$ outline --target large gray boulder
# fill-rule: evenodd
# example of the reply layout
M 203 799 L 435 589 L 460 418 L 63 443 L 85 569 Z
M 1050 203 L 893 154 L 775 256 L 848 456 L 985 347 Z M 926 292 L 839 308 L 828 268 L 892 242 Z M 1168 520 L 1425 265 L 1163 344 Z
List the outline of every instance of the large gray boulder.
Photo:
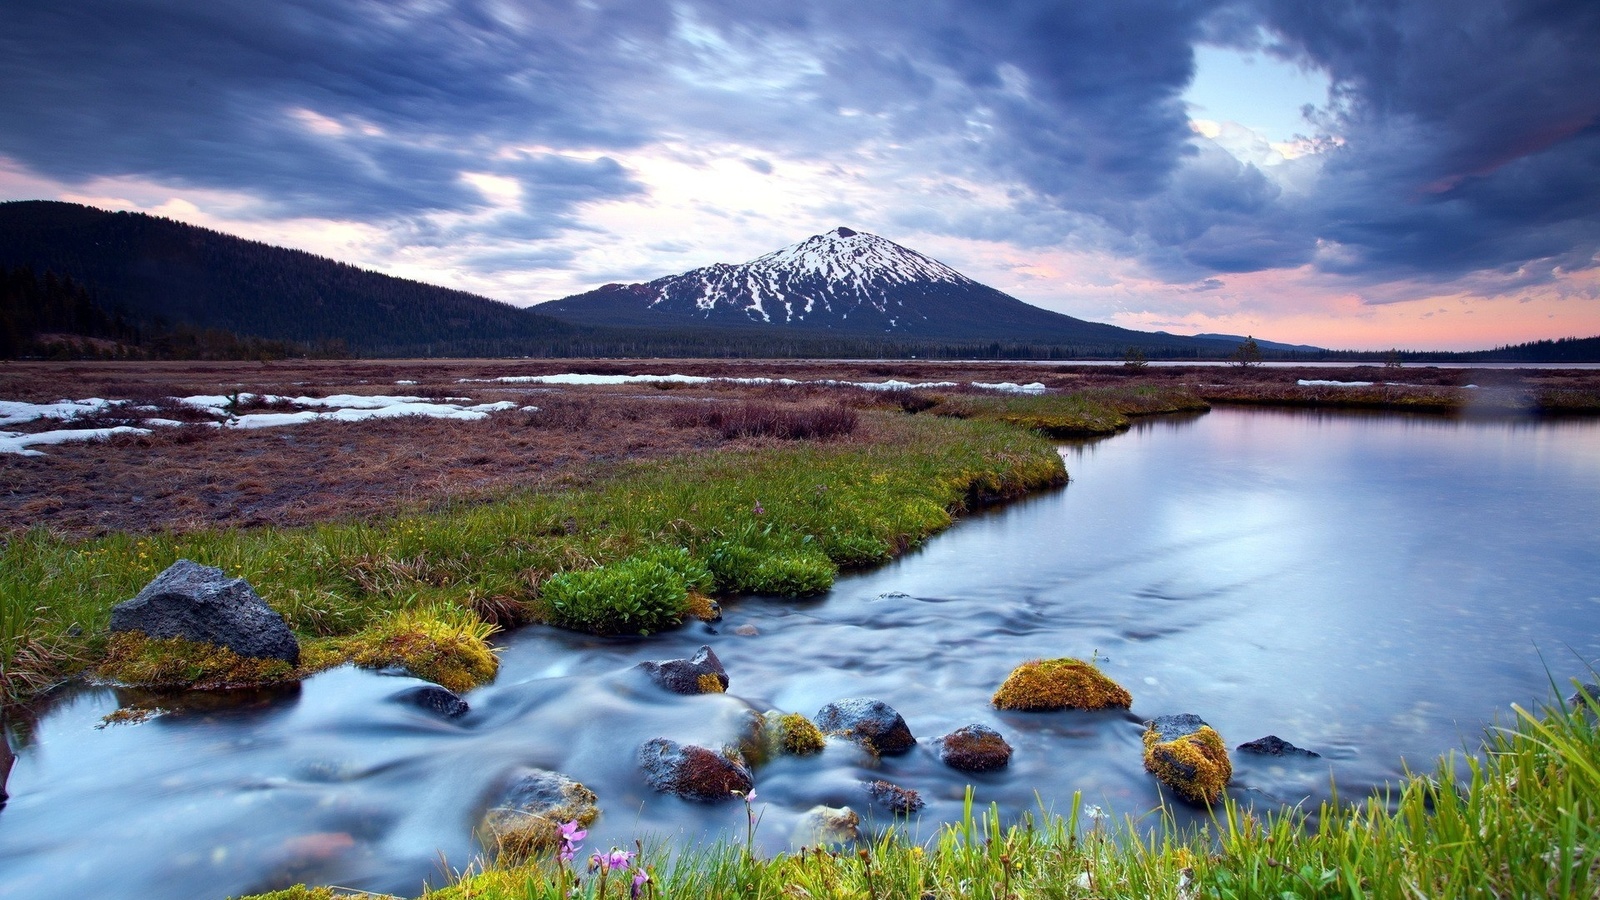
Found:
M 228 579 L 223 570 L 180 559 L 150 582 L 136 597 L 113 607 L 110 627 L 113 632 L 138 632 L 157 639 L 178 637 L 193 641 L 222 646 L 243 657 L 283 660 L 297 666 L 300 658 L 299 643 L 280 615 L 269 607 L 244 579 Z

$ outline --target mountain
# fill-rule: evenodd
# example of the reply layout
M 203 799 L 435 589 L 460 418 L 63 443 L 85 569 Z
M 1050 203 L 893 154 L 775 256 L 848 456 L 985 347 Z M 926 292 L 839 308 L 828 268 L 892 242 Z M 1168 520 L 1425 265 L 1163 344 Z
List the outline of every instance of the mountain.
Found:
M 717 264 L 645 283 L 605 285 L 595 290 L 533 307 L 536 311 L 571 323 L 656 328 L 694 324 L 732 328 L 895 337 L 902 340 L 1027 341 L 1119 353 L 1133 346 L 1215 355 L 1230 353 L 1238 344 L 1135 331 L 1086 321 L 1036 307 L 973 280 L 935 260 L 876 235 L 840 227 L 739 265 Z
M 243 336 L 308 345 L 340 346 L 364 355 L 472 355 L 526 353 L 572 341 L 582 329 L 510 305 L 468 293 L 376 273 L 300 251 L 281 248 L 158 217 L 50 201 L 0 202 L 0 268 L 25 268 L 43 278 L 47 272 L 76 280 L 111 314 L 148 328 L 213 329 Z

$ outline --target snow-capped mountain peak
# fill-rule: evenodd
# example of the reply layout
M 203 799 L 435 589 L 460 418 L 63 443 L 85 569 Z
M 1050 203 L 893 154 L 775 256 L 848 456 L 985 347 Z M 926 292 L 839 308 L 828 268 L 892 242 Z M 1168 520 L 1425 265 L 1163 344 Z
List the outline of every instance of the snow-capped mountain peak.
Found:
M 748 268 L 781 276 L 813 275 L 844 283 L 888 282 L 904 284 L 923 282 L 965 283 L 969 280 L 948 266 L 873 234 L 855 231 L 842 226 L 758 258 L 746 264 Z
M 938 336 L 964 340 L 992 334 L 1017 335 L 1081 334 L 1087 329 L 1104 328 L 1035 307 L 968 278 L 944 264 L 877 235 L 839 227 L 741 264 L 718 263 L 645 283 L 613 284 L 541 306 L 540 311 L 575 323 L 672 327 L 672 323 L 730 326 L 783 326 L 787 329 L 861 335 Z

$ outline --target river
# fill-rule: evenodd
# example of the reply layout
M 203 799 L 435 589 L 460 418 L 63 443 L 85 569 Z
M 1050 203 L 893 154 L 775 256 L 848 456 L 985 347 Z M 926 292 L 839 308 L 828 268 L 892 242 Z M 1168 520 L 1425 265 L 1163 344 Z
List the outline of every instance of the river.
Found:
M 899 709 L 922 744 L 906 755 L 873 760 L 840 741 L 815 758 L 783 758 L 756 771 L 759 848 L 784 850 L 802 813 L 816 804 L 850 805 L 880 829 L 890 817 L 871 808 L 860 783 L 880 777 L 920 791 L 928 806 L 912 830 L 925 837 L 959 814 L 966 786 L 1012 818 L 1040 806 L 1065 812 L 1075 793 L 1114 816 L 1141 816 L 1159 804 L 1159 791 L 1140 765 L 1140 720 L 1168 713 L 1197 712 L 1232 746 L 1271 733 L 1322 754 L 1317 760 L 1236 755 L 1232 795 L 1262 807 L 1321 801 L 1333 780 L 1348 799 L 1479 741 L 1486 725 L 1511 722 L 1510 704 L 1541 704 L 1600 653 L 1600 421 L 1451 420 L 1424 416 L 1220 408 L 1209 413 L 1144 420 L 1124 435 L 1062 447 L 1072 480 L 1065 488 L 973 515 L 890 565 L 843 577 L 826 597 L 802 601 L 750 597 L 725 604 L 726 620 L 642 640 L 593 638 L 535 626 L 506 637 L 498 681 L 468 695 L 472 712 L 447 722 L 390 699 L 414 680 L 344 669 L 313 677 L 296 690 L 162 716 L 143 724 L 96 727 L 119 703 L 114 690 L 84 687 L 65 694 L 27 734 L 11 734 L 17 756 L 0 822 L 0 897 L 221 897 L 303 881 L 412 895 L 472 862 L 474 824 L 510 772 L 529 765 L 562 771 L 596 790 L 602 810 L 585 850 L 651 837 L 679 846 L 745 832 L 742 804 L 699 805 L 652 793 L 633 765 L 637 745 L 655 736 L 720 745 L 746 708 L 815 712 L 832 699 L 875 696 Z M 1090 656 L 1134 694 L 1130 713 L 996 712 L 988 698 L 1012 667 L 1031 658 Z M 641 660 L 686 656 L 710 643 L 731 675 L 729 694 L 680 697 L 662 693 L 630 668 Z M 968 776 L 939 764 L 926 740 L 972 722 L 996 727 L 1016 749 L 1011 766 L 998 773 Z

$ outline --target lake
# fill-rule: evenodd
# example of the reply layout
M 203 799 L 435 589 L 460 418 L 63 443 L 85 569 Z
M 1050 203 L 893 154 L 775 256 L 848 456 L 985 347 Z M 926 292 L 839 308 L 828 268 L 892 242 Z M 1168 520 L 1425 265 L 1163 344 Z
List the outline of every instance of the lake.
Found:
M 1317 760 L 1236 755 L 1232 795 L 1262 807 L 1322 801 L 1333 779 L 1347 799 L 1480 740 L 1486 725 L 1511 722 L 1510 704 L 1538 705 L 1600 654 L 1600 421 L 1455 420 L 1422 416 L 1220 408 L 1207 414 L 1145 420 L 1120 436 L 1062 447 L 1072 480 L 1065 488 L 977 514 L 888 566 L 842 577 L 829 595 L 805 601 L 746 598 L 725 603 L 725 620 L 643 640 L 597 638 L 531 627 L 507 637 L 497 683 L 469 694 L 472 713 L 447 722 L 390 699 L 415 680 L 344 669 L 313 677 L 296 689 L 200 706 L 137 725 L 97 726 L 119 703 L 115 690 L 83 687 L 66 694 L 26 735 L 18 733 L 10 803 L 0 815 L 0 897 L 220 897 L 302 881 L 413 895 L 474 858 L 473 826 L 510 773 L 526 765 L 558 770 L 593 787 L 603 808 L 584 850 L 627 845 L 647 834 L 680 845 L 745 833 L 743 804 L 698 805 L 651 792 L 633 764 L 638 744 L 657 736 L 715 746 L 731 739 L 744 710 L 777 708 L 813 715 L 829 700 L 874 696 L 899 709 L 922 744 L 907 754 L 875 760 L 839 741 L 817 758 L 783 758 L 756 771 L 759 847 L 783 851 L 803 812 L 816 804 L 849 805 L 881 829 L 890 816 L 871 807 L 860 784 L 879 777 L 920 791 L 928 806 L 912 829 L 926 838 L 959 814 L 967 786 L 1012 818 L 1041 806 L 1065 812 L 1075 795 L 1115 816 L 1144 816 L 1161 798 L 1140 760 L 1140 721 L 1167 713 L 1197 712 L 1232 746 L 1270 733 L 1323 754 Z M 1129 713 L 1016 713 L 993 710 L 988 699 L 1010 669 L 1029 658 L 1091 656 L 1135 697 Z M 630 669 L 639 661 L 691 655 L 703 642 L 714 647 L 732 678 L 728 695 L 668 696 Z M 1016 749 L 1011 766 L 997 773 L 968 776 L 939 764 L 926 740 L 972 722 L 996 727 Z M 1185 806 L 1180 823 L 1205 819 Z

